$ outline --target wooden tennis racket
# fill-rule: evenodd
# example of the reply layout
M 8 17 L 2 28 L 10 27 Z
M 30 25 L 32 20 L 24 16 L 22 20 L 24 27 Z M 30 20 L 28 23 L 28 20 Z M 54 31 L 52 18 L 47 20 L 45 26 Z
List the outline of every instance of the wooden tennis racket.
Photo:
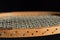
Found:
M 9 13 L 1 13 L 0 16 L 0 38 L 11 38 L 24 37 L 31 37 L 44 36 L 56 34 L 60 33 L 60 22 L 59 18 L 60 20 L 60 16 L 57 16 L 60 15 L 59 12 L 7 12 Z M 54 15 L 55 14 L 57 14 L 58 13 L 58 15 Z M 49 22 L 50 22 L 50 23 L 49 24 Z

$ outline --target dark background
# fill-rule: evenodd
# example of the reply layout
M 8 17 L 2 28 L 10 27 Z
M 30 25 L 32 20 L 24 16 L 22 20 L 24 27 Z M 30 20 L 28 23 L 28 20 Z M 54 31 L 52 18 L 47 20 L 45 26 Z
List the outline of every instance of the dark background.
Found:
M 56 12 L 60 11 L 60 4 L 59 6 L 60 2 L 60 1 L 56 0 L 58 1 L 54 0 L 49 0 L 51 1 L 45 0 L 41 0 L 43 1 L 35 0 L 33 1 L 29 0 L 31 1 L 27 0 L 21 0 L 23 1 L 15 0 L 17 1 L 13 0 L 14 1 L 10 0 L 0 0 L 0 12 L 3 12 L 1 13 L 6 12 L 19 11 L 56 11 Z M 28 39 L 33 40 L 60 40 L 60 34 L 55 34 L 57 35 L 52 35 L 41 37 L 37 37 L 25 38 L 17 38 L 14 39 L 16 40 L 21 40 L 19 39 L 24 40 L 30 40 Z M 5 39 L 7 40 L 13 40 L 14 38 L 12 39 Z M 2 40 L 3 39 L 4 40 L 5 38 L 0 38 Z
M 24 38 L 0 38 L 0 40 L 60 40 L 60 34 L 54 34 L 56 35 L 51 35 L 40 37 L 36 37 Z
M 58 0 L 33 0 L 35 1 L 29 0 L 20 0 L 22 1 L 16 0 L 0 0 L 0 12 L 5 12 L 10 11 L 8 12 L 13 11 L 60 11 L 60 1 Z

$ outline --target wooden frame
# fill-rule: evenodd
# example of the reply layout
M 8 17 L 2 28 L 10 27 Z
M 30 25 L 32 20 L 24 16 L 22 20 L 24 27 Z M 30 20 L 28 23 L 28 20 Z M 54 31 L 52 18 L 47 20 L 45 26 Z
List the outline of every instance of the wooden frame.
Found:
M 24 37 L 30 37 L 43 36 L 51 35 L 60 33 L 60 25 L 59 24 L 51 27 L 45 27 L 37 28 L 33 28 L 23 29 L 25 28 L 21 29 L 22 28 L 9 30 L 7 29 L 0 29 L 0 38 L 11 38 Z M 0 14 L 0 18 L 10 16 L 34 16 L 47 15 L 59 14 L 59 12 L 9 12 L 7 13 L 2 13 Z M 1 35 L 1 33 L 2 33 L 2 34 Z

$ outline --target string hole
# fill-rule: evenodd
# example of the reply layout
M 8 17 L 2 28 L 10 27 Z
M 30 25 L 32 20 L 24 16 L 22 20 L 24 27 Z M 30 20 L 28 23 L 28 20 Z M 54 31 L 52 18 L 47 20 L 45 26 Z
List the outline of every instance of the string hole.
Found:
M 34 35 L 33 32 L 32 35 Z
M 12 36 L 12 34 L 9 35 Z
M 49 31 L 49 29 L 46 30 Z
M 56 30 L 58 30 L 57 27 Z
M 0 37 L 2 35 L 0 32 Z
M 26 32 L 29 33 L 29 31 Z
M 25 36 L 25 34 L 22 35 Z
M 17 33 L 17 31 L 14 32 Z
M 43 32 L 42 34 L 44 34 Z
M 52 33 L 54 33 L 53 31 Z
M 4 33 L 6 33 L 5 31 Z
M 37 30 L 36 33 L 38 32 Z

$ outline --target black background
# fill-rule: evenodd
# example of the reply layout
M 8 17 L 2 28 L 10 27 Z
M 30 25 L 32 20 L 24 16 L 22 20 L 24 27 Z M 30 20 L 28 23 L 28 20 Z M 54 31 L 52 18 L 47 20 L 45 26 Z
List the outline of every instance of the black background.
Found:
M 54 34 L 56 35 L 51 35 L 40 37 L 36 37 L 24 38 L 0 38 L 0 40 L 60 40 L 60 34 Z
M 19 11 L 57 11 L 55 12 L 60 11 L 60 4 L 59 6 L 60 2 L 60 1 L 56 0 L 58 1 L 54 0 L 49 0 L 51 1 L 45 0 L 41 0 L 43 1 L 35 0 L 33 1 L 29 0 L 31 1 L 27 0 L 20 0 L 22 1 L 16 0 L 17 1 L 13 0 L 14 1 L 10 0 L 0 0 L 0 12 L 3 12 L 1 13 L 6 12 Z M 19 38 L 7 39 L 3 38 L 3 39 L 4 40 L 4 39 L 7 40 L 11 40 L 15 39 L 16 40 L 21 40 L 19 39 L 24 40 L 30 40 L 28 39 L 33 40 L 59 40 L 60 38 L 60 34 L 55 34 L 57 35 L 52 35 L 41 37 L 37 37 L 25 38 Z M 2 37 L 1 39 L 0 37 L 1 40 L 2 40 Z
M 40 0 L 42 1 L 38 0 L 33 0 L 35 1 L 29 0 L 20 0 L 22 1 L 16 0 L 0 0 L 0 12 L 13 11 L 60 11 L 60 1 L 58 0 Z

